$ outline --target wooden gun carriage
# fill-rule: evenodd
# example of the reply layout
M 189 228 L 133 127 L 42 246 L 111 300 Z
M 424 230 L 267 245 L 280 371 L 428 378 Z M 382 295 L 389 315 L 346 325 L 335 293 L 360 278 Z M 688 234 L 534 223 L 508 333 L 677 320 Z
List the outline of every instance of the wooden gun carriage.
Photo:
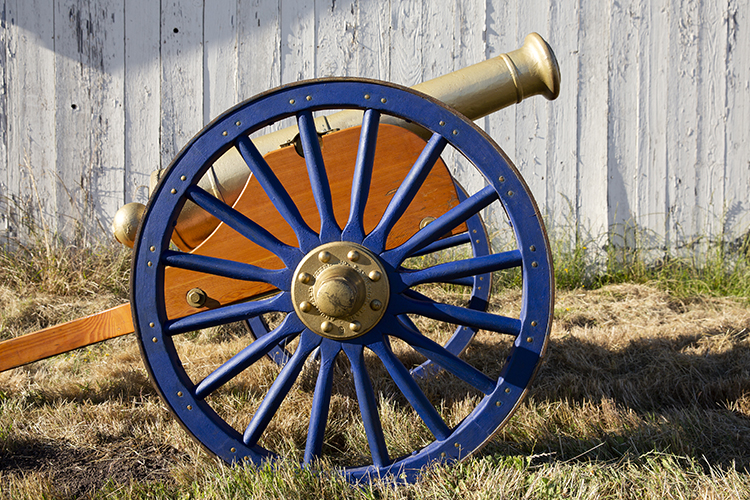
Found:
M 321 455 L 331 396 L 334 359 L 339 355 L 347 357 L 371 454 L 372 465 L 345 467 L 342 471 L 353 481 L 373 476 L 413 479 L 425 464 L 460 460 L 478 450 L 508 420 L 524 396 L 545 352 L 552 317 L 554 288 L 550 250 L 540 213 L 525 182 L 503 151 L 471 121 L 537 93 L 554 100 L 559 90 L 559 71 L 553 54 L 542 38 L 532 33 L 520 49 L 409 89 L 377 81 L 358 79 L 321 79 L 282 86 L 245 101 L 221 115 L 189 142 L 165 171 L 157 173 L 148 205 L 126 204 L 115 217 L 115 237 L 133 248 L 130 304 L 0 343 L 0 371 L 135 331 L 151 381 L 176 418 L 207 450 L 228 462 L 270 460 L 276 455 L 257 443 L 309 358 L 319 362 L 304 458 L 307 465 Z M 401 458 L 391 458 L 385 442 L 365 353 L 374 354 L 435 439 L 431 443 Z M 187 332 L 239 321 L 247 323 L 253 341 L 204 378 L 188 372 L 172 339 Z M 268 354 L 281 368 L 246 428 L 237 430 L 214 409 L 210 396 Z M 450 428 L 419 384 L 443 369 L 482 394 L 469 416 Z M 489 376 L 459 357 L 479 329 L 510 337 L 514 344 L 499 376 Z M 493 271 L 520 268 L 523 291 L 516 317 L 487 311 Z M 494 254 L 480 212 L 494 203 L 507 214 L 516 246 Z M 483 180 L 484 186 L 469 194 L 457 183 L 441 157 L 448 147 L 458 152 Z M 471 289 L 467 307 L 441 303 L 418 292 L 420 284 L 451 283 Z M 414 322 L 415 316 L 456 326 L 454 334 L 442 346 Z M 400 339 L 428 360 L 409 371 L 393 352 L 390 339 Z M 415 257 L 457 248 L 442 262 L 422 269 L 411 264 Z M 268 134 L 270 126 L 290 117 L 297 125 Z M 281 312 L 282 323 L 270 329 L 262 316 Z

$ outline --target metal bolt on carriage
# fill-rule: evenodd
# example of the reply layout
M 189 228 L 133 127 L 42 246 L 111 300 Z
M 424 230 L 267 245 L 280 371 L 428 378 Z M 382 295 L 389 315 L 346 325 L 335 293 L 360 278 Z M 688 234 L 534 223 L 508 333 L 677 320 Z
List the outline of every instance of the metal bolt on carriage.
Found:
M 135 331 L 146 368 L 160 396 L 181 424 L 204 448 L 229 463 L 271 461 L 278 454 L 260 445 L 270 422 L 306 366 L 315 365 L 315 378 L 303 464 L 312 464 L 322 455 L 330 412 L 337 356 L 346 358 L 371 456 L 370 463 L 345 465 L 341 470 L 350 481 L 390 476 L 411 482 L 426 465 L 463 459 L 480 449 L 508 420 L 523 399 L 545 352 L 553 312 L 554 284 L 549 245 L 539 210 L 523 178 L 498 145 L 471 121 L 537 94 L 553 100 L 559 94 L 559 68 L 550 47 L 533 32 L 519 49 L 411 88 L 366 79 L 330 78 L 290 84 L 262 93 L 226 111 L 195 136 L 164 171 L 155 172 L 148 205 L 127 204 L 115 215 L 115 236 L 133 249 L 130 304 L 0 343 L 0 371 Z M 371 368 L 374 356 L 432 436 L 430 443 L 403 456 L 393 456 L 386 445 Z M 207 375 L 191 373 L 175 340 L 185 333 L 235 322 L 245 322 L 253 336 L 245 346 Z M 279 365 L 278 373 L 258 406 L 241 426 L 224 418 L 211 397 L 267 355 Z M 455 377 L 477 392 L 473 409 L 457 425 L 450 426 L 424 391 L 424 383 L 439 375 Z M 460 357 L 480 329 L 513 341 L 499 374 L 490 375 Z M 514 314 L 487 312 L 493 271 L 520 269 L 522 292 Z M 513 241 L 510 249 L 493 253 L 481 212 L 494 204 L 507 217 Z M 422 294 L 421 285 L 436 283 L 467 287 L 469 298 L 465 307 L 445 303 Z M 463 160 L 483 185 L 468 194 L 453 176 L 442 156 L 449 149 Z M 406 366 L 391 348 L 397 339 L 427 359 L 417 366 Z M 424 322 L 442 322 L 456 327 L 447 342 L 434 341 Z M 422 269 L 409 264 L 414 258 L 437 253 L 447 256 Z M 274 123 L 291 118 L 297 125 L 271 132 Z M 284 319 L 269 327 L 268 313 Z

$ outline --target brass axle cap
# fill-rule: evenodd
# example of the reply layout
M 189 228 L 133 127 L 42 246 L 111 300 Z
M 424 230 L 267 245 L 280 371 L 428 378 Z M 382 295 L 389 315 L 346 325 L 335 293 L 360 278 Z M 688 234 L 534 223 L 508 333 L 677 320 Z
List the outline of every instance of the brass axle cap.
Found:
M 291 289 L 296 313 L 307 327 L 321 336 L 338 340 L 354 338 L 365 334 L 377 324 L 384 314 L 389 299 L 389 285 L 386 272 L 378 258 L 364 246 L 349 242 L 333 242 L 322 245 L 308 253 L 302 260 L 295 271 Z

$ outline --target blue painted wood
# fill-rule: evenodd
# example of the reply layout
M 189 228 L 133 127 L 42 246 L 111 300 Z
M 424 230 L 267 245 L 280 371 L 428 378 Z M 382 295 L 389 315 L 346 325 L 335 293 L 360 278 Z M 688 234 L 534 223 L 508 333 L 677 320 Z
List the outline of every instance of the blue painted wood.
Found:
M 396 223 L 404 213 L 442 153 L 447 143 L 446 139 L 439 134 L 434 133 L 389 203 L 380 221 L 369 235 L 364 239 L 364 244 L 379 254 L 383 252 L 387 238 Z
M 389 464 L 390 460 L 377 407 L 377 402 L 372 388 L 372 384 L 364 360 L 364 346 L 355 344 L 343 344 L 343 350 L 349 359 L 361 414 L 374 466 L 380 468 Z
M 202 399 L 215 391 L 267 354 L 282 341 L 291 340 L 305 328 L 304 324 L 293 314 L 289 314 L 278 327 L 239 352 L 202 380 L 195 389 L 195 396 Z
M 297 119 L 301 143 L 313 193 L 319 213 L 321 222 L 320 233 L 320 243 L 325 243 L 340 240 L 341 230 L 338 225 L 333 210 L 333 201 L 322 155 L 320 144 L 311 110 L 307 110 L 297 114 Z
M 322 452 L 326 423 L 328 418 L 333 379 L 333 368 L 336 357 L 341 350 L 341 344 L 324 338 L 320 351 L 320 366 L 313 399 L 310 417 L 307 440 L 305 449 L 304 464 L 310 464 L 313 460 L 322 456 Z
M 403 288 L 410 288 L 417 285 L 427 283 L 445 283 L 479 274 L 518 267 L 522 265 L 522 255 L 516 250 L 506 252 L 441 264 L 426 269 L 401 274 Z
M 298 262 L 302 255 L 299 249 L 290 246 L 280 241 L 267 230 L 233 208 L 220 201 L 198 186 L 191 186 L 187 192 L 189 199 L 214 216 L 244 236 L 249 240 L 268 250 L 281 258 L 287 267 L 292 267 L 292 263 Z
M 162 254 L 162 262 L 166 265 L 240 280 L 264 282 L 272 285 L 282 290 L 289 291 L 292 270 L 287 268 L 282 270 L 272 270 L 261 268 L 257 266 L 213 257 L 173 251 L 167 251 Z
M 445 423 L 402 363 L 395 355 L 387 343 L 383 341 L 367 345 L 380 359 L 388 372 L 403 394 L 435 437 L 439 440 L 446 440 L 450 434 L 450 429 Z
M 405 258 L 437 240 L 442 236 L 454 229 L 482 210 L 499 197 L 492 186 L 488 186 L 462 202 L 426 226 L 401 245 L 382 254 L 382 259 L 394 266 L 401 264 Z
M 243 435 L 243 442 L 249 446 L 255 445 L 272 418 L 275 414 L 294 383 L 297 379 L 309 355 L 321 342 L 322 338 L 306 329 L 301 335 L 299 345 L 289 362 L 285 364 L 269 389 L 265 397 L 253 416 Z
M 303 252 L 307 252 L 319 244 L 318 235 L 307 225 L 293 200 L 248 136 L 240 136 L 235 145 L 254 176 L 279 212 L 289 223 L 295 233 L 300 248 Z
M 358 243 L 362 242 L 365 236 L 363 223 L 364 213 L 369 192 L 377 140 L 378 129 L 380 120 L 380 113 L 369 108 L 364 113 L 352 186 L 350 201 L 350 212 L 348 221 L 342 233 L 342 241 L 352 241 Z
M 164 322 L 165 331 L 171 335 L 175 335 L 201 329 L 208 328 L 238 321 L 246 320 L 257 315 L 277 311 L 289 312 L 293 309 L 288 292 L 284 292 L 271 298 L 263 300 L 229 305 L 219 309 L 207 310 L 174 320 Z
M 351 481 L 391 475 L 405 481 L 415 480 L 421 468 L 436 461 L 456 461 L 480 448 L 513 413 L 536 371 L 546 346 L 552 313 L 553 292 L 552 267 L 549 248 L 539 212 L 519 174 L 493 142 L 472 123 L 432 100 L 398 86 L 358 80 L 324 80 L 289 85 L 244 102 L 213 121 L 182 150 L 156 188 L 144 215 L 133 255 L 131 296 L 135 327 L 146 366 L 159 394 L 183 425 L 203 446 L 229 463 L 247 459 L 259 464 L 276 456 L 256 444 L 314 348 L 322 344 L 321 362 L 304 460 L 312 464 L 322 451 L 334 356 L 324 349 L 343 349 L 350 361 L 360 409 L 374 463 L 342 470 Z M 363 336 L 343 342 L 325 341 L 310 331 L 302 332 L 299 346 L 279 374 L 244 434 L 217 415 L 205 395 L 233 378 L 278 340 L 275 336 L 251 345 L 240 357 L 224 365 L 205 385 L 196 387 L 184 366 L 171 336 L 183 332 L 246 318 L 256 323 L 263 312 L 286 311 L 289 324 L 296 319 L 286 291 L 267 300 L 227 306 L 175 320 L 167 320 L 163 296 L 165 268 L 170 259 L 180 259 L 169 251 L 169 240 L 175 220 L 186 200 L 191 199 L 253 241 L 261 241 L 283 259 L 287 269 L 295 269 L 306 250 L 269 239 L 268 228 L 256 227 L 247 213 L 242 215 L 195 187 L 207 168 L 228 149 L 243 142 L 243 138 L 287 117 L 297 117 L 309 136 L 305 140 L 313 158 L 317 153 L 308 121 L 316 110 L 358 108 L 405 118 L 444 138 L 483 174 L 487 187 L 460 201 L 459 205 L 434 221 L 401 246 L 386 252 L 375 251 L 395 286 L 382 322 Z M 389 335 L 400 338 L 485 394 L 468 416 L 455 429 L 444 429 L 386 348 Z M 473 259 L 425 271 L 421 276 L 399 267 L 406 257 L 437 246 L 440 237 L 457 224 L 478 220 L 478 211 L 492 203 L 500 203 L 508 215 L 518 244 L 515 252 L 486 259 L 481 246 L 472 249 Z M 380 356 L 398 386 L 439 439 L 405 457 L 390 459 L 363 350 L 367 347 Z M 470 275 L 512 263 L 521 266 L 523 285 L 520 317 L 508 318 L 485 312 L 486 296 L 473 296 L 468 309 L 430 301 L 406 286 L 427 279 L 460 279 L 474 275 L 475 290 L 490 288 L 486 274 Z M 514 345 L 499 376 L 489 377 L 451 351 L 475 331 L 467 325 L 515 334 Z M 404 314 L 411 311 L 460 325 L 448 345 L 442 347 L 418 331 Z M 325 167 L 314 159 L 308 165 L 317 186 L 316 202 L 323 218 L 331 218 Z M 216 261 L 190 261 L 186 263 L 215 273 L 257 273 L 277 277 L 269 270 L 253 270 Z M 336 235 L 336 227 L 323 220 L 327 233 L 320 241 Z M 231 248 L 223 259 L 232 261 Z M 398 203 L 389 217 L 396 218 Z M 279 210 L 291 208 L 285 201 Z M 303 235 L 306 229 L 295 227 Z

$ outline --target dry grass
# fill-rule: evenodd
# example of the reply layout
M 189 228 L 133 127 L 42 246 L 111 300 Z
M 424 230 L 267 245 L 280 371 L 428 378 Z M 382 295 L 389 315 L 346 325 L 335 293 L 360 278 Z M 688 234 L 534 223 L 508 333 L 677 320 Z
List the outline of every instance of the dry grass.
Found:
M 476 458 L 454 467 L 432 469 L 418 485 L 395 488 L 377 484 L 353 490 L 336 477 L 300 471 L 291 463 L 282 463 L 273 469 L 231 469 L 216 463 L 194 444 L 167 412 L 149 384 L 133 338 L 122 338 L 0 374 L 0 498 L 75 498 L 81 496 L 106 498 L 308 498 L 314 496 L 356 498 L 747 498 L 750 494 L 750 308 L 738 300 L 700 297 L 679 300 L 656 288 L 639 285 L 615 285 L 596 290 L 559 293 L 549 355 L 528 398 L 508 425 Z M 340 381 L 331 404 L 337 418 L 329 424 L 325 443 L 330 467 L 367 461 L 366 440 L 344 360 L 336 368 Z M 304 442 L 316 367 L 311 363 L 267 431 L 264 444 L 297 459 Z M 428 442 L 429 434 L 382 372 L 382 366 L 371 360 L 381 399 L 384 431 L 394 454 Z M 270 362 L 261 362 L 214 397 L 223 414 L 242 425 L 278 371 Z M 249 341 L 242 329 L 225 329 L 182 338 L 180 346 L 194 373 L 205 373 Z M 425 390 L 451 424 L 457 422 L 471 407 L 473 392 L 446 377 L 444 381 L 431 382 Z M 478 336 L 463 356 L 486 371 L 498 370 L 508 342 L 483 333 Z M 511 289 L 497 296 L 493 308 L 513 308 L 519 292 Z M 409 364 L 421 361 L 404 346 L 395 346 Z M 440 299 L 460 302 L 463 297 L 442 295 Z
M 747 300 L 668 292 L 658 285 L 614 284 L 594 290 L 572 290 L 559 292 L 548 356 L 530 393 L 506 428 L 474 458 L 456 466 L 430 469 L 418 484 L 395 488 L 379 483 L 353 489 L 333 472 L 336 466 L 369 462 L 369 453 L 347 361 L 339 358 L 335 370 L 336 383 L 326 435 L 324 474 L 316 474 L 296 467 L 306 440 L 307 422 L 317 370 L 315 362 L 309 363 L 260 443 L 289 457 L 290 461 L 263 468 L 230 468 L 216 462 L 188 437 L 159 400 L 148 379 L 133 337 L 124 337 L 0 374 L 0 498 L 446 498 L 750 498 L 750 307 Z M 127 298 L 127 252 L 101 250 L 23 251 L 19 256 L 0 254 L 0 338 L 7 338 L 110 307 Z M 427 444 L 432 438 L 374 356 L 368 356 L 389 449 L 394 456 Z M 210 397 L 222 416 L 240 428 L 246 424 L 279 370 L 265 359 Z M 195 378 L 203 376 L 250 342 L 243 328 L 227 327 L 183 336 L 177 341 L 188 370 Z M 478 397 L 474 390 L 446 375 L 421 385 L 449 425 L 457 424 L 473 407 Z M 496 376 L 509 346 L 509 340 L 481 332 L 462 356 L 483 371 Z M 521 291 L 511 286 L 494 295 L 491 308 L 516 315 Z M 443 302 L 461 304 L 468 300 L 460 286 L 422 290 Z M 413 318 L 438 341 L 446 340 L 453 327 Z M 392 347 L 408 367 L 424 359 L 396 340 Z

